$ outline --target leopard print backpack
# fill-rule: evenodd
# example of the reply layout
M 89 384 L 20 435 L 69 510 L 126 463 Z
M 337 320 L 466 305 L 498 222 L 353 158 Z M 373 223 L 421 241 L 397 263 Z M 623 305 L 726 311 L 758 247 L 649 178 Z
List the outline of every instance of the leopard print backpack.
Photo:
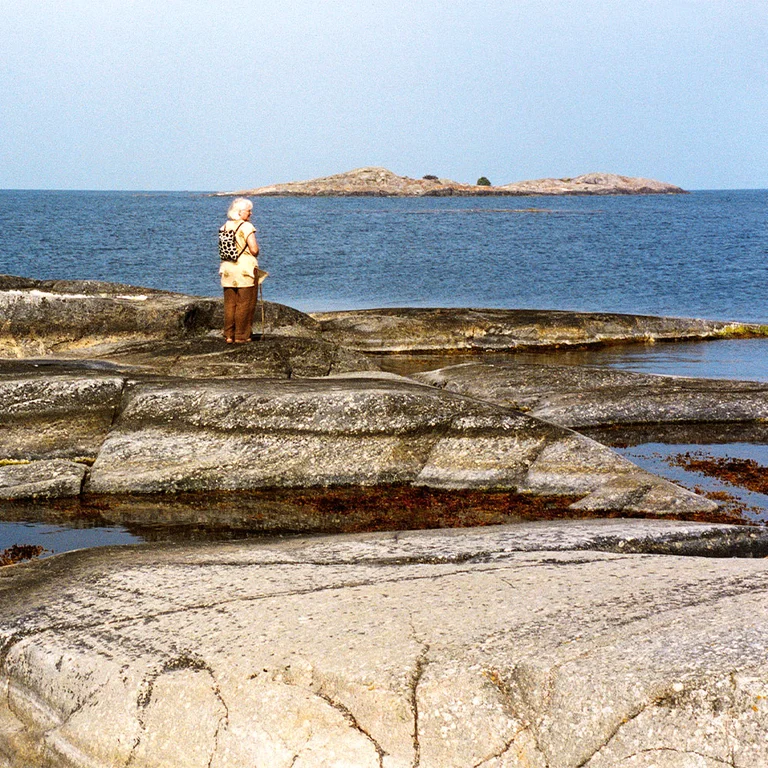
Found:
M 228 230 L 224 224 L 218 231 L 218 245 L 220 261 L 236 262 L 245 249 L 238 249 L 236 239 L 236 233 L 244 222 L 241 221 L 236 230 Z

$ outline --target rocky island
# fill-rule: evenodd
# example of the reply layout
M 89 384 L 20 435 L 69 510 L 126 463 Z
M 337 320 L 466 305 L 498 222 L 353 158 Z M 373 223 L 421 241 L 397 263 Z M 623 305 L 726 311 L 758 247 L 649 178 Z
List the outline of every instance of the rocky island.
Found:
M 226 195 L 265 196 L 380 196 L 403 197 L 446 196 L 519 196 L 594 195 L 671 194 L 686 193 L 683 189 L 674 185 L 654 180 L 603 173 L 590 173 L 578 177 L 557 179 L 550 178 L 510 183 L 499 186 L 465 184 L 433 176 L 428 176 L 418 179 L 400 176 L 385 168 L 377 167 L 364 167 L 347 172 L 306 181 L 289 182 L 233 192 L 219 194 Z
M 634 374 L 599 368 L 495 362 L 495 352 L 669 339 L 716 339 L 766 335 L 766 327 L 734 323 L 607 314 L 505 310 L 377 310 L 309 315 L 269 302 L 259 340 L 236 349 L 220 340 L 221 300 L 104 283 L 4 277 L 0 279 L 0 505 L 5 520 L 61 520 L 83 511 L 105 523 L 225 520 L 246 530 L 355 530 L 334 525 L 363 514 L 375 533 L 143 545 L 80 551 L 0 568 L 0 764 L 9 768 L 156 768 L 271 766 L 278 768 L 605 768 L 705 768 L 768 765 L 768 608 L 768 535 L 763 527 L 727 524 L 719 503 L 650 474 L 587 434 L 618 425 L 683 430 L 697 424 L 762 432 L 768 419 L 768 385 Z M 414 351 L 442 356 L 434 369 L 400 375 L 384 370 L 386 359 Z M 459 499 L 470 512 L 491 501 L 502 514 L 453 519 L 446 512 Z M 557 520 L 525 517 L 532 502 L 549 505 Z M 298 509 L 311 492 L 319 502 L 310 511 Z

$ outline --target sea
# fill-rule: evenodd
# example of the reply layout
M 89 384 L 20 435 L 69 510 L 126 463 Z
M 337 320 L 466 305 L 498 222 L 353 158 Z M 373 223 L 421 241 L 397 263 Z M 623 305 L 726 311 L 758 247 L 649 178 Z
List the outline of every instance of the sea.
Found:
M 307 311 L 406 306 L 541 308 L 703 317 L 768 323 L 765 289 L 768 248 L 768 190 L 739 190 L 656 196 L 441 198 L 254 198 L 254 221 L 262 250 L 261 263 L 270 273 L 266 298 Z M 229 199 L 202 193 L 155 192 L 19 191 L 0 191 L 0 272 L 38 278 L 91 279 L 121 282 L 196 295 L 219 295 L 216 229 L 224 221 Z
M 261 248 L 260 266 L 270 272 L 264 298 L 306 311 L 391 307 L 537 308 L 692 317 L 768 324 L 768 190 L 716 190 L 677 195 L 562 197 L 323 198 L 255 197 L 253 219 Z M 216 230 L 225 219 L 230 197 L 199 192 L 0 190 L 0 273 L 43 279 L 90 279 L 124 283 L 201 296 L 219 296 Z M 768 339 L 707 343 L 634 346 L 559 357 L 563 363 L 607 365 L 641 372 L 768 381 Z

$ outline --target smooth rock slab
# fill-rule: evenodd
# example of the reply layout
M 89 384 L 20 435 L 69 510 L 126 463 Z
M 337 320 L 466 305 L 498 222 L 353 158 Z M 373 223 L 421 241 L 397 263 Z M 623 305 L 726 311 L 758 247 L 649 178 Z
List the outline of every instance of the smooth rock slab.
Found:
M 318 313 L 311 316 L 319 322 L 324 338 L 360 351 L 383 353 L 413 352 L 490 351 L 563 347 L 625 342 L 719 338 L 767 334 L 768 327 L 753 324 L 609 313 L 586 313 L 550 310 L 479 309 L 457 308 L 389 308 Z
M 10 499 L 56 498 L 79 495 L 87 469 L 85 465 L 61 459 L 54 459 L 46 461 L 35 461 L 25 464 L 0 465 L 0 499 Z
M 44 365 L 33 371 L 5 373 L 0 363 L 0 459 L 34 460 L 39 459 L 94 457 L 111 426 L 119 405 L 125 381 L 121 376 L 83 371 L 69 373 L 53 372 Z
M 0 675 L 0 754 L 11 768 L 118 765 L 231 768 L 247 765 L 377 768 L 449 768 L 533 766 L 568 768 L 624 765 L 663 768 L 723 765 L 754 766 L 767 764 L 768 688 L 768 565 L 765 560 L 723 560 L 587 551 L 601 540 L 665 539 L 727 529 L 718 527 L 615 520 L 296 540 L 268 545 L 246 542 L 184 547 L 142 547 L 78 552 L 3 570 L 0 582 Z
M 605 368 L 509 363 L 467 363 L 412 375 L 415 380 L 505 406 L 520 409 L 538 418 L 575 429 L 618 425 L 728 422 L 732 423 L 765 421 L 768 417 L 768 385 L 760 382 L 702 379 L 642 374 Z
M 0 352 L 6 356 L 23 357 L 44 355 L 53 350 L 77 349 L 94 343 L 119 342 L 130 338 L 141 339 L 180 337 L 206 330 L 211 327 L 215 310 L 215 300 L 154 292 L 144 292 L 135 288 L 129 293 L 117 295 L 80 294 L 35 288 L 30 290 L 0 290 L 0 315 L 3 319 L 0 335 Z
M 316 338 L 270 335 L 257 337 L 251 344 L 226 344 L 222 338 L 211 335 L 189 339 L 165 340 L 120 345 L 101 353 L 100 358 L 117 365 L 140 369 L 144 372 L 188 378 L 238 377 L 315 377 L 354 371 L 377 370 L 375 362 L 368 356 Z
M 223 300 L 219 297 L 213 298 L 192 296 L 127 285 L 93 281 L 33 280 L 0 274 L 0 355 L 20 358 L 64 353 L 87 354 L 88 348 L 107 348 L 130 341 L 147 341 L 163 339 L 180 339 L 204 335 L 212 330 L 220 333 L 223 326 Z M 318 323 L 307 315 L 284 305 L 265 303 L 265 327 L 270 334 L 309 338 L 319 336 Z M 253 326 L 262 332 L 260 306 Z
M 167 492 L 203 490 L 403 483 L 441 488 L 515 489 L 541 495 L 581 495 L 590 509 L 626 510 L 652 514 L 712 512 L 718 505 L 644 471 L 603 446 L 581 435 L 513 411 L 390 376 L 347 377 L 322 379 L 135 382 L 126 387 L 119 416 L 102 445 L 91 472 L 89 490 L 96 493 Z M 609 490 L 619 478 L 623 481 L 618 495 Z

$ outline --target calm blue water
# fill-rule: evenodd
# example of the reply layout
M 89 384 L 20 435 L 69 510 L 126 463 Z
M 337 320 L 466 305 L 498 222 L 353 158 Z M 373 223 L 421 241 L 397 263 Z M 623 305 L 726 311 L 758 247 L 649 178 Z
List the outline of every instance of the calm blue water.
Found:
M 755 338 L 673 343 L 611 345 L 607 347 L 498 355 L 499 360 L 561 365 L 565 364 L 609 367 L 641 373 L 690 377 L 747 380 L 768 382 L 768 338 Z
M 49 524 L 34 522 L 10 522 L 0 521 L 0 552 L 16 544 L 44 546 L 43 557 L 77 549 L 113 545 L 139 543 L 143 539 L 130 533 L 126 529 L 119 526 L 99 526 L 87 527 L 63 524 Z
M 445 198 L 423 199 L 256 198 L 254 217 L 263 250 L 262 264 L 272 275 L 265 287 L 265 297 L 306 311 L 385 306 L 454 306 L 544 308 L 638 313 L 768 322 L 765 285 L 768 250 L 768 190 L 699 192 L 677 196 L 566 198 Z M 219 294 L 215 231 L 223 220 L 229 200 L 199 193 L 30 191 L 0 191 L 0 272 L 39 278 L 102 279 L 201 295 Z

